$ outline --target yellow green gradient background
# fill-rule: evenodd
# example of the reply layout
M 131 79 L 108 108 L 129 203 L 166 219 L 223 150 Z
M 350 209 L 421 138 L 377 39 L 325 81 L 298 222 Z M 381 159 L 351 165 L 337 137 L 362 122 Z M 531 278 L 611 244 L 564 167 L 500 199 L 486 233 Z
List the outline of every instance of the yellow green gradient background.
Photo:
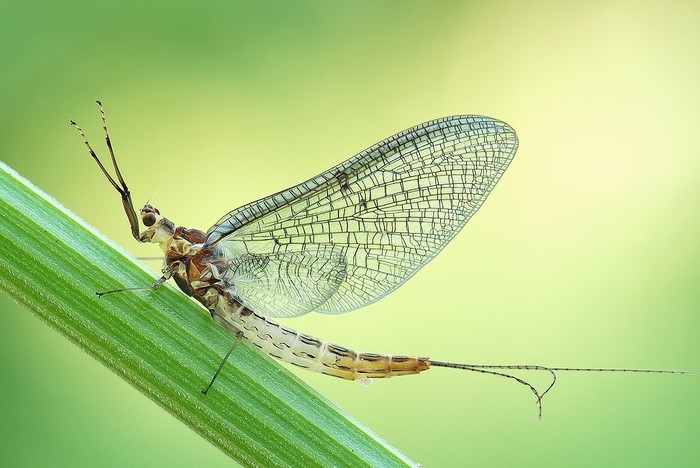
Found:
M 480 113 L 504 120 L 517 130 L 521 145 L 514 162 L 482 210 L 441 255 L 400 290 L 371 307 L 343 316 L 310 315 L 285 324 L 364 351 L 428 355 L 437 359 L 477 363 L 520 363 L 569 366 L 670 368 L 700 370 L 700 31 L 698 2 L 164 2 L 4 2 L 0 18 L 0 158 L 137 256 L 158 255 L 156 246 L 138 246 L 131 237 L 117 196 L 103 179 L 67 120 L 75 118 L 102 149 L 96 99 L 105 101 L 114 143 L 137 205 L 159 190 L 152 202 L 175 223 L 205 229 L 230 209 L 308 178 L 397 131 L 429 119 L 459 113 Z M 376 381 L 370 388 L 301 371 L 304 380 L 414 460 L 428 466 L 697 466 L 700 461 L 700 377 L 649 375 L 560 374 L 558 384 L 544 402 L 544 418 L 539 422 L 531 393 L 507 380 L 438 368 L 416 377 Z M 223 454 L 4 296 L 0 300 L 0 466 L 231 466 Z M 546 385 L 547 376 L 529 376 L 539 385 Z

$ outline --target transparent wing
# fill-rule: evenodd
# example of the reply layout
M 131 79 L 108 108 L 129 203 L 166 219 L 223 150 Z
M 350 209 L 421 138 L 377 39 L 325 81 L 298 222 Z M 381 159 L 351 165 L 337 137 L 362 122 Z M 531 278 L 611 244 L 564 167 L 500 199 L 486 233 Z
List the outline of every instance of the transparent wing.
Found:
M 455 116 L 427 122 L 386 139 L 312 179 L 234 210 L 225 216 L 208 231 L 205 245 L 217 244 L 234 265 L 237 258 L 253 255 L 283 263 L 288 259 L 312 256 L 330 247 L 338 268 L 344 268 L 339 284 L 320 305 L 318 300 L 330 291 L 326 288 L 305 298 L 301 295 L 285 296 L 284 291 L 302 290 L 308 282 L 293 267 L 278 266 L 274 280 L 280 283 L 275 294 L 266 295 L 271 280 L 248 279 L 249 290 L 261 289 L 256 296 L 256 312 L 272 316 L 298 315 L 313 310 L 325 313 L 343 313 L 374 302 L 397 288 L 436 255 L 456 234 L 481 206 L 513 158 L 518 144 L 514 130 L 505 123 L 484 116 Z M 296 310 L 291 315 L 284 307 Z
M 248 253 L 238 256 L 231 262 L 225 279 L 234 285 L 242 304 L 260 314 L 289 317 L 302 315 L 319 307 L 335 294 L 345 278 L 346 268 L 345 257 L 341 249 L 321 246 L 317 249 L 309 249 L 303 252 L 288 251 L 262 255 Z

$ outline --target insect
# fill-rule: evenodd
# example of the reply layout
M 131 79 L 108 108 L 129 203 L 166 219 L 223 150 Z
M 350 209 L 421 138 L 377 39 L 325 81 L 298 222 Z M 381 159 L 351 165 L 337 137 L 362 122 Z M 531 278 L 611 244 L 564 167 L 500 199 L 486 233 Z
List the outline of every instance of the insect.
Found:
M 207 393 L 231 353 L 243 337 L 269 356 L 310 370 L 353 381 L 416 374 L 434 367 L 452 368 L 506 377 L 532 390 L 541 415 L 541 398 L 554 386 L 557 371 L 582 371 L 684 373 L 679 371 L 548 367 L 536 365 L 484 365 L 444 362 L 424 357 L 402 356 L 357 352 L 296 331 L 274 322 L 270 317 L 297 317 L 313 311 L 329 314 L 344 313 L 371 304 L 395 290 L 437 255 L 474 215 L 496 185 L 516 153 L 518 141 L 515 131 L 507 124 L 489 117 L 470 115 L 453 116 L 426 122 L 387 138 L 317 176 L 299 184 L 229 212 L 206 232 L 177 226 L 148 203 L 136 214 L 129 189 L 118 167 L 108 130 L 103 106 L 98 100 L 106 143 L 116 177 L 112 177 L 91 146 L 82 129 L 76 126 L 90 154 L 120 196 L 133 236 L 138 242 L 159 244 L 164 253 L 163 275 L 152 286 L 100 292 L 99 296 L 119 292 L 158 288 L 171 277 L 183 292 L 199 301 L 216 321 L 233 334 L 236 339 L 203 393 Z M 548 371 L 553 379 L 542 393 L 527 381 L 507 372 L 518 370 Z M 146 228 L 140 232 L 139 219 Z

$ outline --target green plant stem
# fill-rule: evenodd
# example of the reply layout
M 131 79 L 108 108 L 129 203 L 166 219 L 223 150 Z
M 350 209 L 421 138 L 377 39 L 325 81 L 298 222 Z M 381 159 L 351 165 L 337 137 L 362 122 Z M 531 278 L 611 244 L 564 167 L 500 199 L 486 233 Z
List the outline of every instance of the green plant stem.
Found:
M 243 342 L 236 350 L 207 397 L 201 393 L 223 355 L 234 338 L 211 320 L 205 310 L 172 287 L 163 287 L 159 291 L 115 294 L 98 299 L 94 292 L 123 287 L 154 284 L 155 277 L 91 228 L 0 162 L 0 289 L 230 456 L 246 466 L 405 466 L 414 464 L 284 369 Z

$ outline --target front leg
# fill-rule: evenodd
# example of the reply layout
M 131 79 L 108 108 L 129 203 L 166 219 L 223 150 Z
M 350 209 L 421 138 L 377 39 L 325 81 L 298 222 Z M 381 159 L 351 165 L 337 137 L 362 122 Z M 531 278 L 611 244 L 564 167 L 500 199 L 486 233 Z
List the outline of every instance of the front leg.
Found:
M 123 206 L 130 225 L 132 236 L 140 242 L 146 242 L 139 233 L 139 223 L 137 215 L 132 202 L 129 189 L 124 180 L 119 169 L 108 132 L 104 110 L 100 101 L 96 101 L 99 106 L 105 135 L 106 146 L 107 145 L 118 182 L 109 174 L 90 144 L 81 128 L 77 125 L 75 121 L 70 120 L 71 125 L 75 126 L 83 139 L 89 153 L 96 162 L 103 173 L 111 184 L 119 193 L 121 197 Z

